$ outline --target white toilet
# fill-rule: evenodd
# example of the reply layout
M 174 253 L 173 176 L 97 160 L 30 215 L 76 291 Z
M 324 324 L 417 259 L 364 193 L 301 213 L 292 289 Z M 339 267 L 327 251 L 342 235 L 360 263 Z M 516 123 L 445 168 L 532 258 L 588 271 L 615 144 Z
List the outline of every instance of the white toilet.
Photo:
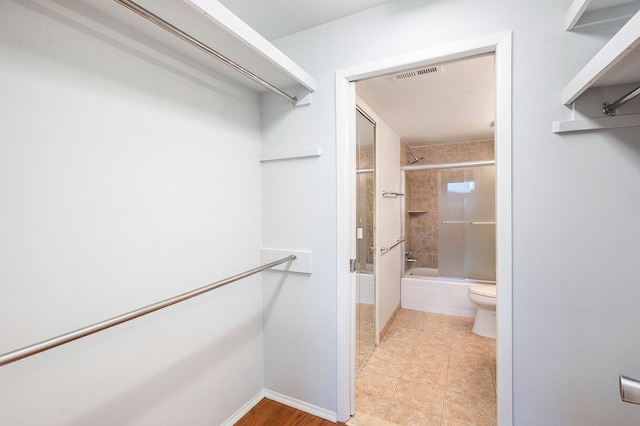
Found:
M 496 285 L 492 284 L 475 284 L 468 287 L 468 299 L 477 306 L 477 311 L 472 331 L 481 336 L 492 338 L 496 338 Z

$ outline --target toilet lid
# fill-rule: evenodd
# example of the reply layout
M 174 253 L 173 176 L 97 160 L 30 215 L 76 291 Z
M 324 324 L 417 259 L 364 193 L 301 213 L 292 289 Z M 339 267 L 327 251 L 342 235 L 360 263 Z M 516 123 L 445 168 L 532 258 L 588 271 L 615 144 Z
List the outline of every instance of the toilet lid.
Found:
M 469 291 L 475 294 L 476 294 L 488 297 L 496 297 L 496 285 L 486 284 L 475 284 L 477 285 L 473 285 L 469 286 Z

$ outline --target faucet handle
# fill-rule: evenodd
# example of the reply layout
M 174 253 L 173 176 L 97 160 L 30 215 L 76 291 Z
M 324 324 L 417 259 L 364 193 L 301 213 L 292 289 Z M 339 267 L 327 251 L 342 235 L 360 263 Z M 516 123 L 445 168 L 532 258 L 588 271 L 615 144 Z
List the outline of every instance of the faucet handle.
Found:
M 414 254 L 414 251 L 410 249 L 407 249 L 405 252 L 406 257 L 407 256 L 410 256 Z

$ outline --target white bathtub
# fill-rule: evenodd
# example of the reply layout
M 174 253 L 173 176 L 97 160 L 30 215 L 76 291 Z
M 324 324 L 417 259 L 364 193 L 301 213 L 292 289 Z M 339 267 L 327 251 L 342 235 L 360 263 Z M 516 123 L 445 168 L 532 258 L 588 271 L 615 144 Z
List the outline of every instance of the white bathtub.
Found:
M 409 270 L 405 273 L 405 277 L 401 279 L 401 304 L 402 308 L 442 314 L 469 317 L 474 317 L 476 312 L 476 306 L 469 301 L 467 294 L 469 285 L 480 283 L 490 283 L 486 281 L 479 281 L 466 279 L 438 277 L 438 269 L 417 267 Z
M 372 305 L 374 302 L 374 276 L 372 273 L 358 272 L 356 274 L 356 295 L 357 303 L 367 304 Z

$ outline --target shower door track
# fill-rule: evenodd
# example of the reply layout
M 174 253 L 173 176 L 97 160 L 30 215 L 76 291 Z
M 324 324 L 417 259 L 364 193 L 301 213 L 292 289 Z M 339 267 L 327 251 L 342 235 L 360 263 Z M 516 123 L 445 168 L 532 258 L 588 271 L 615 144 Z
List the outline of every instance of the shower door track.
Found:
M 440 169 L 456 168 L 473 167 L 480 166 L 495 165 L 495 160 L 487 160 L 485 161 L 462 162 L 456 163 L 434 164 L 415 165 L 409 166 L 404 166 L 400 169 L 404 171 L 417 170 Z

